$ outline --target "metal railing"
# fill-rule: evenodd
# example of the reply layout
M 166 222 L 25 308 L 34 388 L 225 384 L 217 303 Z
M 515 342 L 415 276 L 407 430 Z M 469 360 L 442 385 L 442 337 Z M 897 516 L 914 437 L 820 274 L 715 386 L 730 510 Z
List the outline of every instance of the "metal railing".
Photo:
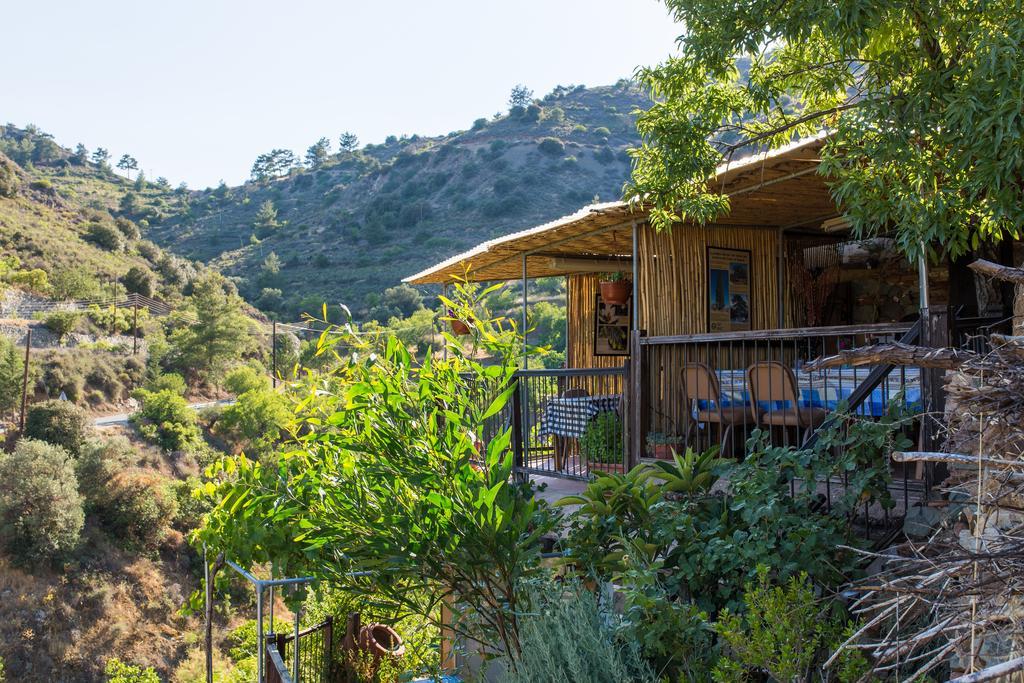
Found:
M 521 472 L 569 478 L 583 479 L 595 471 L 624 472 L 629 464 L 627 418 L 628 414 L 627 386 L 628 366 L 618 368 L 596 369 L 530 369 L 517 372 L 517 389 L 510 403 L 510 415 L 518 468 Z
M 805 366 L 812 361 L 848 349 L 886 342 L 916 343 L 921 328 L 919 324 L 903 323 L 660 337 L 637 337 L 634 349 L 638 392 L 634 446 L 644 458 L 665 458 L 689 448 L 700 451 L 717 446 L 725 457 L 743 457 L 745 440 L 757 428 L 773 446 L 812 448 L 820 429 L 830 426 L 837 414 L 849 414 L 861 419 L 881 420 L 895 404 L 903 404 L 914 417 L 899 427 L 911 440 L 918 437 L 926 404 L 926 374 L 917 368 L 885 366 L 842 367 L 809 372 Z M 929 484 L 928 472 L 892 463 L 890 489 L 897 501 L 895 510 L 865 507 L 863 524 L 890 526 L 890 515 L 902 517 L 908 508 L 926 497 Z M 845 489 L 846 475 L 837 475 L 819 483 L 823 505 L 828 508 L 836 493 Z
M 295 683 L 301 674 L 301 680 L 313 683 L 331 683 L 334 679 L 334 626 L 333 617 L 329 616 L 323 622 L 295 633 L 268 634 L 265 653 L 266 662 L 265 666 L 267 683 Z M 293 667 L 290 672 L 286 662 L 293 662 Z

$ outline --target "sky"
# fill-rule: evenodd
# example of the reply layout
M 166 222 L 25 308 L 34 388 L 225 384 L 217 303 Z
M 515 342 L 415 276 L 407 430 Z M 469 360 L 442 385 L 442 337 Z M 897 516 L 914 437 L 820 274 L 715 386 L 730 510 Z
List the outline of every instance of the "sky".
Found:
M 336 146 L 339 133 L 352 130 L 362 143 L 381 142 L 389 134 L 435 135 L 468 128 L 474 119 L 505 109 L 511 86 L 522 82 L 540 96 L 559 84 L 607 85 L 632 74 L 637 66 L 658 63 L 671 53 L 681 28 L 671 21 L 664 6 L 654 0 L 519 0 L 499 3 L 462 0 L 352 2 L 348 0 L 176 0 L 57 0 L 3 3 L 5 69 L 0 70 L 0 122 L 37 125 L 65 146 L 106 147 L 115 159 L 129 152 L 149 178 L 164 177 L 196 188 L 244 182 L 258 153 L 284 147 L 300 153 L 323 135 Z

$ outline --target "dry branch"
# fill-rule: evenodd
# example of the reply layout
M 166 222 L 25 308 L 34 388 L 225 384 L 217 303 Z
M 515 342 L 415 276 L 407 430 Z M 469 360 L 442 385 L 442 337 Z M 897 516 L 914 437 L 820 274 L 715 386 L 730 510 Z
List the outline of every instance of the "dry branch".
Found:
M 982 683 L 999 679 L 1010 674 L 1024 669 L 1024 657 L 1020 657 L 1015 659 L 990 667 L 981 671 L 965 675 L 949 681 L 949 683 Z
M 895 462 L 918 462 L 923 461 L 975 465 L 980 464 L 988 466 L 997 466 L 1019 468 L 1024 469 L 1024 460 L 1010 460 L 985 456 L 977 456 L 948 453 L 915 451 L 917 452 L 908 452 L 894 451 L 892 457 Z
M 1024 284 L 1024 268 L 1016 268 L 997 264 L 983 259 L 979 259 L 968 265 L 969 268 L 977 273 L 1003 281 L 1018 284 Z
M 884 365 L 911 366 L 949 370 L 959 368 L 965 364 L 978 362 L 980 356 L 970 351 L 943 348 L 937 349 L 892 342 L 841 351 L 835 355 L 818 359 L 805 366 L 809 372 L 846 365 L 860 366 L 865 365 Z

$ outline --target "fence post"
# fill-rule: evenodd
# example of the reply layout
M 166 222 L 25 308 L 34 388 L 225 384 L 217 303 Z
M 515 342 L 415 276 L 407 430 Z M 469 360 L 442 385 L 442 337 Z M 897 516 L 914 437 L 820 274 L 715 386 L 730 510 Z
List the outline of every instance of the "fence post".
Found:
M 514 456 L 514 469 L 517 481 L 521 481 L 524 476 L 522 469 L 524 465 L 524 447 L 523 410 L 522 376 L 517 375 L 514 380 L 515 384 L 512 396 L 512 436 Z
M 23 373 L 23 386 L 20 416 L 20 432 L 23 434 L 25 430 L 26 420 L 27 396 L 27 391 L 29 371 L 30 353 L 32 332 L 31 327 L 27 328 L 25 353 Z
M 133 355 L 137 355 L 138 349 L 138 303 L 136 299 L 133 303 Z
M 326 663 L 326 680 L 330 681 L 334 681 L 333 672 L 333 616 L 329 615 L 325 619 L 323 632 L 324 642 L 324 651 L 323 656 Z
M 640 339 L 647 334 L 644 330 L 633 330 L 631 337 L 631 347 L 628 365 L 629 373 L 627 377 L 628 387 L 627 405 L 630 413 L 629 424 L 630 445 L 628 459 L 630 466 L 638 462 L 643 452 L 645 425 L 647 414 L 645 402 L 644 361 L 644 348 Z

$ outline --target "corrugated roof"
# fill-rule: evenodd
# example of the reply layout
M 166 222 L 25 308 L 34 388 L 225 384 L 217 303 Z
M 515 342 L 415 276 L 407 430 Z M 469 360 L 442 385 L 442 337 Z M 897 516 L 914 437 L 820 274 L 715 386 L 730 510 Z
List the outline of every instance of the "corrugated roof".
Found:
M 530 277 L 565 274 L 572 271 L 557 266 L 558 257 L 617 258 L 631 254 L 632 222 L 646 222 L 647 210 L 621 201 L 588 205 L 573 213 L 544 224 L 487 241 L 407 278 L 405 282 L 423 284 L 450 282 L 460 277 L 478 281 L 510 279 L 521 276 L 523 254 L 529 255 L 528 273 Z M 756 225 L 784 225 L 767 222 L 774 207 L 776 219 L 793 222 L 803 216 L 820 217 L 835 209 L 822 179 L 814 172 L 818 162 L 818 151 L 827 135 L 824 134 L 769 151 L 752 155 L 719 165 L 712 182 L 720 185 L 725 193 L 735 197 L 730 214 L 724 220 L 731 224 Z M 782 210 L 776 205 L 790 195 L 797 199 Z M 809 178 L 798 187 L 786 185 L 804 177 Z

